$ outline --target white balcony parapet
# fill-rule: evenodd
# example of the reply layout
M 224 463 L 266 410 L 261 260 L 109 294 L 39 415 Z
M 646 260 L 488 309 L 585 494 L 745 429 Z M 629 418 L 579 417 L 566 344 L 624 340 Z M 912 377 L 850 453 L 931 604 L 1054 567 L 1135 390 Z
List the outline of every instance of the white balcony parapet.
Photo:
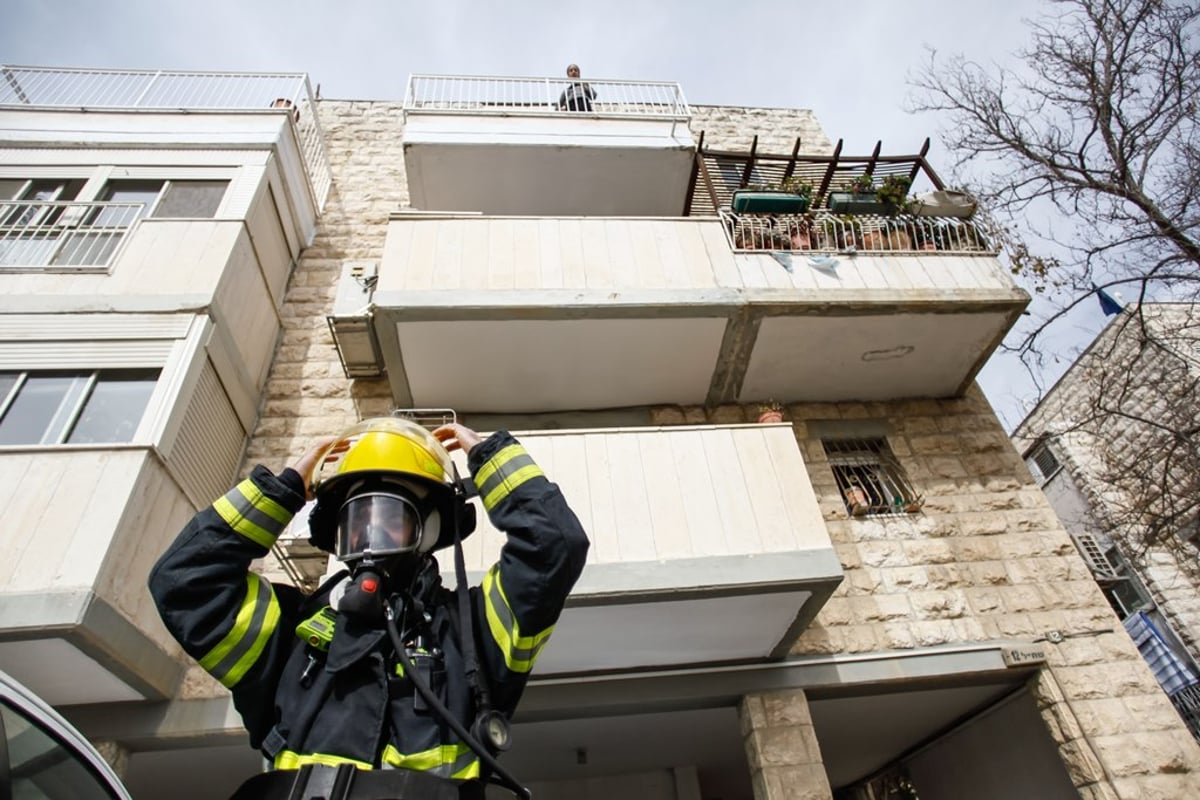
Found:
M 690 118 L 690 109 L 679 83 L 598 79 L 582 79 L 595 93 L 590 112 L 567 111 L 559 107 L 560 98 L 565 89 L 576 80 L 564 77 L 515 77 L 413 74 L 409 78 L 404 105 L 405 112 L 485 114 L 496 115 L 591 114 L 596 116 L 670 119 L 685 121 Z
M 306 73 L 201 72 L 154 70 L 108 70 L 11 66 L 0 66 L 0 109 L 58 109 L 160 112 L 236 112 L 259 111 L 278 113 L 288 111 L 302 152 L 317 207 L 323 207 L 331 182 L 331 176 L 322 127 L 314 109 L 314 98 Z
M 999 249 L 985 234 L 983 227 L 973 220 L 934 217 L 862 215 L 848 216 L 822 211 L 809 215 L 782 215 L 740 214 L 721 208 L 720 213 L 731 248 L 738 252 L 780 252 L 854 253 L 861 251 L 888 253 L 920 253 L 924 255 L 972 255 L 995 256 Z
M 118 202 L 6 201 L 0 203 L 0 269 L 13 268 L 105 267 L 109 263 L 130 229 L 143 213 L 145 204 L 138 202 Z

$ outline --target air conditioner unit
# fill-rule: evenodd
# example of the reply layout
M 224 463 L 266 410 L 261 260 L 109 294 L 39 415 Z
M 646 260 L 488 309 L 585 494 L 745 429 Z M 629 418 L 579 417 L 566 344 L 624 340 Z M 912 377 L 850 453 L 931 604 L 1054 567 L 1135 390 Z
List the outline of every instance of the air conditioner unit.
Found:
M 372 297 L 378 277 L 378 267 L 374 262 L 358 261 L 347 261 L 343 265 L 332 312 L 327 319 L 344 372 L 348 378 L 377 377 L 384 374 L 384 366 L 377 337 L 374 330 Z

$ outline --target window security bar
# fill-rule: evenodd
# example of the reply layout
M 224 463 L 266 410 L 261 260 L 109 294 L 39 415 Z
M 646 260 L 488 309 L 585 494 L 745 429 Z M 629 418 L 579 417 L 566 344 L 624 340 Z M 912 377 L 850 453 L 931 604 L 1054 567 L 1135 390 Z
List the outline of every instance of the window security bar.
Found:
M 575 82 L 587 84 L 596 94 L 589 104 L 591 115 L 610 117 L 654 117 L 685 121 L 690 118 L 690 110 L 679 83 L 556 77 L 517 77 L 426 75 L 410 75 L 404 103 L 405 112 L 461 113 L 506 115 L 576 113 L 560 109 L 560 99 L 568 86 Z
M 914 513 L 920 510 L 923 500 L 912 488 L 902 468 L 883 439 L 848 439 L 844 440 L 824 440 L 823 445 L 847 511 L 853 516 Z
M 798 252 L 843 253 L 874 252 L 961 255 L 994 255 L 998 251 L 975 221 L 956 218 L 860 215 L 848 217 L 822 211 L 809 215 L 743 215 L 722 208 L 720 215 L 732 248 L 739 252 Z
M 130 202 L 2 201 L 0 205 L 0 267 L 103 267 L 108 264 L 130 228 L 142 215 L 145 204 Z
M 457 423 L 457 415 L 453 409 L 433 408 L 398 408 L 391 411 L 391 416 L 411 421 L 431 430 L 444 425 Z
M 1200 684 L 1193 684 L 1183 688 L 1170 696 L 1170 700 L 1194 738 L 1200 741 Z

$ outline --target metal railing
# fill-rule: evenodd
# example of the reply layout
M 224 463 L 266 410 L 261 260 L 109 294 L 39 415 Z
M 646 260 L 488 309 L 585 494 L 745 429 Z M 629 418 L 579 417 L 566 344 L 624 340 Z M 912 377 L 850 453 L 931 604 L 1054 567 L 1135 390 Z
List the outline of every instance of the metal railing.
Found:
M 504 77 L 413 74 L 409 77 L 404 104 L 404 112 L 491 114 L 496 115 L 529 115 L 589 113 L 596 116 L 619 117 L 660 118 L 684 121 L 690 119 L 690 110 L 679 83 L 664 82 L 575 79 L 563 77 Z M 577 86 L 574 92 L 567 92 L 572 85 Z
M 1187 726 L 1194 738 L 1200 741 L 1200 685 L 1193 684 L 1183 688 L 1170 696 L 1171 702 Z
M 842 253 L 871 252 L 961 255 L 993 255 L 999 252 L 976 221 L 955 218 L 865 215 L 838 215 L 825 211 L 801 215 L 761 215 L 739 214 L 723 208 L 719 213 L 733 250 L 743 252 L 768 252 L 772 251 Z
M 39 108 L 177 112 L 182 111 L 263 111 L 288 112 L 296 131 L 317 208 L 323 207 L 332 180 L 322 127 L 315 111 L 314 100 L 306 73 L 262 73 L 117 70 L 0 66 L 0 108 L 35 109 Z
M 913 489 L 903 469 L 884 439 L 829 439 L 822 442 L 848 513 L 855 516 L 915 513 L 921 510 L 924 501 Z
M 133 202 L 52 202 L 0 201 L 0 268 L 93 267 L 107 266 L 131 227 L 141 218 L 146 204 Z

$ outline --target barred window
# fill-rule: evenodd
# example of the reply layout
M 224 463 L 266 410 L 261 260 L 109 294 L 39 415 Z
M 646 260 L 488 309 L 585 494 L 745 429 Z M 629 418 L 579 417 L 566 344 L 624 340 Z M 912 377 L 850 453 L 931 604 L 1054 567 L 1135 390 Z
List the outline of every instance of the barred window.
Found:
M 1040 482 L 1045 483 L 1060 469 L 1061 465 L 1057 457 L 1047 442 L 1043 441 L 1030 450 L 1025 460 L 1031 471 Z
M 884 438 L 865 438 L 860 439 L 831 439 L 822 441 L 844 503 L 848 512 L 854 516 L 893 514 L 919 511 L 923 500 L 915 492 Z

